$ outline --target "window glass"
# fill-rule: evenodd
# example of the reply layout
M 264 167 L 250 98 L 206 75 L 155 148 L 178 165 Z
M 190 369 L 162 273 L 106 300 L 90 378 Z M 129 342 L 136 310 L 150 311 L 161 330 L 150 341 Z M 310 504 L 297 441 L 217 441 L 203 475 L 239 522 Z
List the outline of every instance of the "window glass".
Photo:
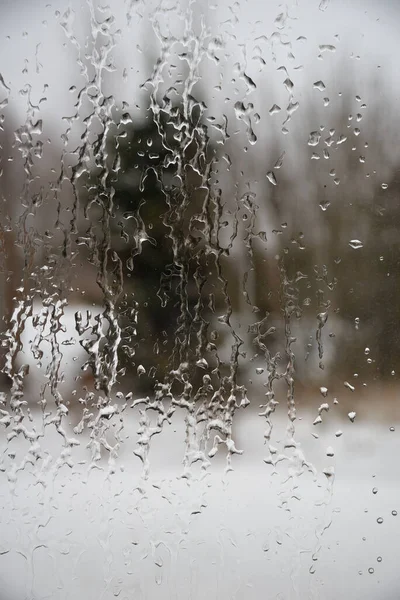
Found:
M 397 119 L 400 8 L 394 0 L 295 0 L 286 4 L 271 0 L 144 0 L 82 1 L 3 0 L 0 39 L 3 57 L 0 78 L 0 600 L 189 599 L 396 599 L 400 593 L 396 554 L 400 517 L 397 457 L 399 450 L 400 191 Z

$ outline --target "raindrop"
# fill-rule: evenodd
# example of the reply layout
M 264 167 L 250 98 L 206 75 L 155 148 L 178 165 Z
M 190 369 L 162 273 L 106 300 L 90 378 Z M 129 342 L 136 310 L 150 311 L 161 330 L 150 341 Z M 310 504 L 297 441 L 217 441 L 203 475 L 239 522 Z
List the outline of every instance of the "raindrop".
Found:
M 203 369 L 208 369 L 208 365 L 207 361 L 203 358 L 201 359 L 200 359 L 196 362 L 196 366 L 197 366 Z
M 317 146 L 321 138 L 321 133 L 317 131 L 314 131 L 309 134 L 308 145 L 311 146 Z
M 329 207 L 331 203 L 330 202 L 329 200 L 323 200 L 325 201 L 321 201 L 319 205 L 322 210 L 323 211 L 325 212 Z
M 354 421 L 356 417 L 356 412 L 352 411 L 348 413 L 348 418 L 349 418 L 351 422 L 355 422 Z
M 360 240 L 354 239 L 349 242 L 349 246 L 353 248 L 354 249 L 359 249 L 363 247 L 363 243 Z
M 294 86 L 294 83 L 289 79 L 291 78 L 286 78 L 284 82 L 283 83 L 285 86 L 288 92 L 291 92 Z
M 319 50 L 321 54 L 325 52 L 334 52 L 336 51 L 336 47 L 334 45 L 328 44 L 321 44 L 323 45 L 319 45 Z
M 276 104 L 274 104 L 269 110 L 269 114 L 272 115 L 277 113 L 281 111 L 281 107 L 280 107 Z
M 326 88 L 325 84 L 321 81 L 318 81 L 313 84 L 313 87 L 319 90 L 320 91 L 324 91 Z

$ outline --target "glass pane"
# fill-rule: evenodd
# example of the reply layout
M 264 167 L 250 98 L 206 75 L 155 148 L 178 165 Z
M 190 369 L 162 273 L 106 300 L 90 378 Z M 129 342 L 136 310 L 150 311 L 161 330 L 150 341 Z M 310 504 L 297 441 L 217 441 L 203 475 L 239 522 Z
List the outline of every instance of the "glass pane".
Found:
M 127 599 L 277 599 L 398 598 L 400 587 L 396 552 L 399 529 L 398 451 L 400 213 L 398 168 L 400 156 L 396 113 L 400 12 L 396 2 L 316 0 L 290 2 L 175 0 L 55 1 L 2 0 L 1 43 L 4 58 L 0 73 L 0 597 L 8 600 Z

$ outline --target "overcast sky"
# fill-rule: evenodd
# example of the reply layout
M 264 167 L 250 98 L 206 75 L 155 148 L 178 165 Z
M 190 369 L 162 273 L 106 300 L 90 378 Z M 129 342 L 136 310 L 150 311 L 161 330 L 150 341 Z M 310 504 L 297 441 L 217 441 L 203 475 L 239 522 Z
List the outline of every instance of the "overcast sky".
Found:
M 286 151 L 285 166 L 295 176 L 302 173 L 301 157 L 306 155 L 296 140 L 299 133 L 306 149 L 308 132 L 303 130 L 311 112 L 324 111 L 324 97 L 330 97 L 329 110 L 311 126 L 315 129 L 320 125 L 335 122 L 334 108 L 340 109 L 341 91 L 360 96 L 368 105 L 382 98 L 382 130 L 391 128 L 389 105 L 395 106 L 400 95 L 397 59 L 399 53 L 400 5 L 393 0 L 291 0 L 287 2 L 251 0 L 198 0 L 191 4 L 194 17 L 190 34 L 194 40 L 201 33 L 201 16 L 215 36 L 223 38 L 223 46 L 215 51 L 220 63 L 203 59 L 201 69 L 202 80 L 194 94 L 202 95 L 208 106 L 207 117 L 215 118 L 220 125 L 223 113 L 228 116 L 231 138 L 238 148 L 247 143 L 246 121 L 236 117 L 234 108 L 237 101 L 252 105 L 252 125 L 258 137 L 257 145 L 249 148 L 249 163 L 269 151 L 271 135 L 278 134 L 281 153 Z M 0 83 L 0 103 L 8 98 L 8 106 L 3 108 L 5 119 L 15 129 L 26 121 L 28 96 L 20 91 L 30 86 L 31 103 L 40 106 L 33 119 L 43 118 L 44 166 L 53 166 L 58 173 L 62 144 L 61 137 L 69 126 L 64 118 L 74 114 L 79 90 L 86 84 L 77 63 L 79 48 L 73 40 L 75 35 L 82 55 L 91 32 L 89 2 L 85 0 L 3 0 L 0 28 L 0 45 L 4 59 L 0 71 L 6 88 Z M 185 0 L 113 0 L 110 4 L 120 34 L 112 56 L 117 71 L 105 75 L 104 95 L 113 94 L 119 105 L 127 101 L 133 121 L 142 120 L 148 101 L 148 92 L 139 86 L 150 76 L 154 63 L 160 55 L 160 45 L 151 23 L 156 19 L 163 33 L 171 30 L 178 39 L 184 34 L 184 23 L 176 6 Z M 168 64 L 177 64 L 176 70 L 164 69 L 165 89 L 186 77 L 184 61 L 174 59 L 190 46 L 175 45 Z M 69 151 L 79 147 L 84 117 L 92 110 L 88 103 L 81 107 L 79 120 L 74 122 L 69 138 Z M 398 164 L 399 145 L 389 141 L 388 146 L 393 165 Z M 251 91 L 237 67 L 237 63 L 258 86 Z M 286 126 L 287 108 L 290 103 L 299 105 Z M 272 117 L 268 112 L 274 103 L 282 107 L 281 113 Z M 295 86 L 290 92 L 284 82 L 288 76 Z M 322 81 L 327 90 L 315 89 L 314 82 Z M 105 0 L 92 0 L 96 6 L 106 6 Z M 365 128 L 369 118 L 374 118 L 371 112 L 360 126 Z M 377 165 L 381 177 L 385 177 L 385 171 Z M 110 13 L 105 10 L 101 15 L 103 20 Z M 391 168 L 383 156 L 382 165 Z M 284 127 L 291 135 L 281 135 Z M 241 138 L 232 138 L 232 131 Z

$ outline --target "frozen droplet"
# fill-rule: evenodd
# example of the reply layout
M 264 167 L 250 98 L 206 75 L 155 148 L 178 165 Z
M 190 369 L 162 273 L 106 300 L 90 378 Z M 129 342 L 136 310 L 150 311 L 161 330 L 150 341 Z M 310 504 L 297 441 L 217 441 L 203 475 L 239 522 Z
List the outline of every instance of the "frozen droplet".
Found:
M 137 372 L 139 376 L 140 376 L 146 373 L 146 370 L 144 366 L 143 365 L 139 365 L 137 368 Z
M 364 351 L 365 355 L 368 355 L 370 352 L 370 348 L 368 347 L 366 347 Z
M 382 183 L 381 186 L 382 189 L 386 190 L 388 188 L 388 184 L 386 183 Z
M 372 492 L 375 496 L 378 492 L 378 488 L 375 487 L 372 489 Z
M 348 418 L 349 418 L 351 422 L 355 422 L 354 421 L 356 417 L 356 412 L 352 411 L 348 413 Z
M 324 387 L 320 387 L 320 392 L 323 397 L 327 397 L 328 392 L 328 388 Z
M 262 368 L 256 368 L 256 374 L 260 375 L 264 373 L 264 369 Z
M 335 434 L 336 437 L 341 437 L 343 433 L 341 430 L 338 430 Z
M 334 455 L 334 451 L 332 447 L 330 446 L 329 446 L 326 451 L 326 455 L 329 457 L 333 457 Z
M 272 171 L 268 171 L 266 175 L 267 178 L 270 182 L 271 183 L 276 186 L 277 185 L 277 181 L 275 176 L 273 172 Z
M 363 243 L 360 240 L 354 239 L 349 242 L 349 246 L 353 248 L 354 249 L 359 249 L 363 247 Z

